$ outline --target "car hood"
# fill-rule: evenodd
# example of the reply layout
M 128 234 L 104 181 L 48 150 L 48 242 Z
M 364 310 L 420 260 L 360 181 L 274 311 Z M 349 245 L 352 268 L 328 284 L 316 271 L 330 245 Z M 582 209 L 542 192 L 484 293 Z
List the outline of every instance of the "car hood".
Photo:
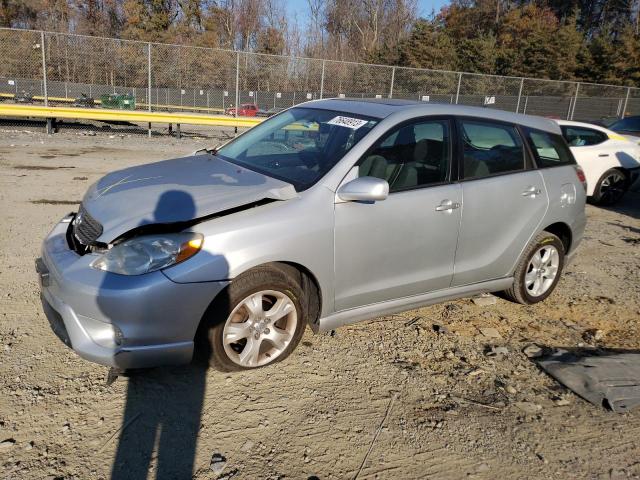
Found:
M 108 243 L 134 228 L 146 225 L 169 224 L 188 221 L 249 205 L 265 199 L 286 200 L 297 196 L 295 188 L 290 184 L 225 161 L 213 155 L 207 154 L 163 161 L 120 170 L 104 176 L 90 187 L 83 200 L 83 208 L 102 225 L 102 232 L 96 241 Z

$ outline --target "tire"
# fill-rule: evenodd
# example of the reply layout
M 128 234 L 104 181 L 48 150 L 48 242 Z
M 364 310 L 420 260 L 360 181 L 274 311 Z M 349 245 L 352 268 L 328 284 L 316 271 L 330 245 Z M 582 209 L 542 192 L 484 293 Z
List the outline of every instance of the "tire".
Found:
M 299 282 L 284 269 L 273 267 L 259 267 L 245 273 L 234 279 L 226 289 L 218 295 L 205 314 L 198 336 L 198 352 L 200 357 L 206 356 L 209 363 L 215 369 L 228 372 L 252 369 L 273 364 L 287 358 L 296 347 L 302 337 L 308 319 L 307 302 Z M 283 310 L 272 310 L 275 306 Z
M 514 282 L 511 288 L 501 293 L 508 299 L 519 304 L 530 305 L 545 300 L 555 289 L 561 276 L 565 260 L 565 252 L 563 242 L 555 235 L 544 230 L 529 244 L 523 253 L 515 269 L 514 276 Z M 536 267 L 548 252 L 548 266 Z M 550 278 L 554 269 L 556 273 Z
M 590 202 L 596 205 L 607 206 L 613 205 L 619 202 L 629 188 L 629 175 L 624 171 L 619 169 L 613 168 L 604 172 L 596 184 L 594 190 L 593 194 L 590 199 Z

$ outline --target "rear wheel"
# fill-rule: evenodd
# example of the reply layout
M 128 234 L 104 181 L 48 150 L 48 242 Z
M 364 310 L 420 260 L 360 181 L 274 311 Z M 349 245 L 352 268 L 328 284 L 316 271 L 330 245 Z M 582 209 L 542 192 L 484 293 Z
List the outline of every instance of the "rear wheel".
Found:
M 307 316 L 304 308 L 303 293 L 299 284 L 286 272 L 276 268 L 260 267 L 239 276 L 222 292 L 209 309 L 205 323 L 206 332 L 202 332 L 208 353 L 208 361 L 214 368 L 225 371 L 245 370 L 265 366 L 285 359 L 295 348 L 303 335 Z
M 511 288 L 503 292 L 506 297 L 515 302 L 528 305 L 539 302 L 547 298 L 556 287 L 561 275 L 564 265 L 565 252 L 563 242 L 555 235 L 545 231 L 538 235 L 530 244 L 524 252 L 514 272 L 514 283 Z
M 627 174 L 623 171 L 618 169 L 613 168 L 606 171 L 600 178 L 595 186 L 593 194 L 591 198 L 591 202 L 598 205 L 607 206 L 612 205 L 620 201 L 629 187 L 629 179 Z

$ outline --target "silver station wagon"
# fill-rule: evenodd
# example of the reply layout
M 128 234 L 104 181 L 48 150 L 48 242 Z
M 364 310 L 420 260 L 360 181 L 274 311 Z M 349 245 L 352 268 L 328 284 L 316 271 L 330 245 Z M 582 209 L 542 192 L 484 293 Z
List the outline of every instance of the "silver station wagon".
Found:
M 228 371 L 259 367 L 284 359 L 296 348 L 307 325 L 316 333 L 366 319 L 485 292 L 498 292 L 517 303 L 532 304 L 545 299 L 555 289 L 565 264 L 578 247 L 585 225 L 585 181 L 555 121 L 482 108 L 427 104 L 409 101 L 332 99 L 309 102 L 277 114 L 223 146 L 201 154 L 134 167 L 108 174 L 89 188 L 78 212 L 61 219 L 45 240 L 36 267 L 40 277 L 44 309 L 55 332 L 83 358 L 120 369 L 187 363 L 200 351 L 216 368 Z

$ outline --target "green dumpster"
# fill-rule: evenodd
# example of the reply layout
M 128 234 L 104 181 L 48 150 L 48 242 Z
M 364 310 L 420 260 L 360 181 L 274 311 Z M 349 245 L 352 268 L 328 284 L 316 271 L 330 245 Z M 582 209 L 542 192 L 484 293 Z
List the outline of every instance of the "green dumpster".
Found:
M 135 98 L 133 95 L 125 94 L 108 94 L 101 96 L 101 104 L 102 108 L 117 109 L 131 110 L 135 110 Z

